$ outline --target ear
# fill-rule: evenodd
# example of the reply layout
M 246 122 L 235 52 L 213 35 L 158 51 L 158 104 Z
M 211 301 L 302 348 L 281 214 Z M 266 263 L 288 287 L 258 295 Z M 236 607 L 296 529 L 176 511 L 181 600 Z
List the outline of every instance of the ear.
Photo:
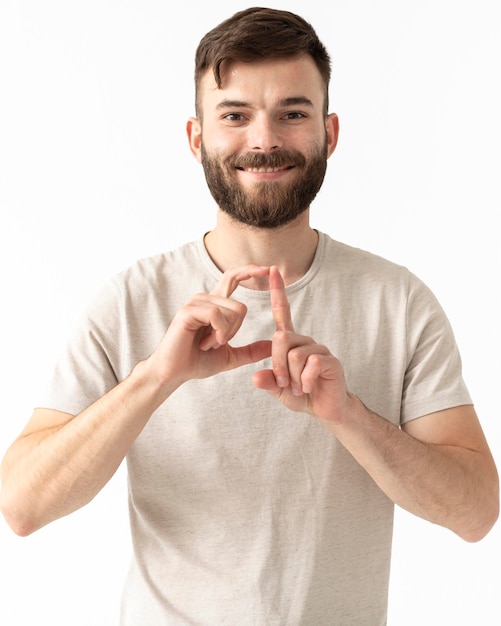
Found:
M 329 158 L 335 150 L 337 144 L 339 133 L 339 119 L 336 113 L 332 113 L 327 116 L 325 124 L 326 124 L 326 129 L 328 146 L 328 150 L 327 157 Z
M 192 153 L 199 163 L 201 163 L 201 127 L 200 123 L 197 118 L 191 117 L 188 121 L 186 127 L 190 149 Z

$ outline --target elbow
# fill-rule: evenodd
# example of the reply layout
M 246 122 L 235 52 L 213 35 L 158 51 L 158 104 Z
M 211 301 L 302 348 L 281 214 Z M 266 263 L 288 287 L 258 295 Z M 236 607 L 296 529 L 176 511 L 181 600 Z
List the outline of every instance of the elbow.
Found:
M 500 511 L 499 490 L 499 484 L 489 500 L 485 504 L 481 513 L 478 509 L 473 512 L 469 526 L 455 532 L 464 540 L 470 543 L 475 543 L 480 541 L 485 538 L 498 520 Z
M 18 506 L 12 498 L 7 497 L 6 489 L 2 487 L 0 494 L 0 511 L 6 522 L 13 532 L 20 537 L 26 537 L 39 529 L 42 525 L 38 523 L 33 517 L 21 512 Z
M 41 526 L 32 520 L 18 515 L 14 515 L 8 511 L 5 507 L 1 506 L 1 512 L 7 524 L 16 535 L 20 537 L 26 537 L 30 535 L 40 528 Z
M 480 541 L 485 538 L 490 531 L 499 517 L 497 515 L 491 519 L 486 519 L 482 524 L 478 524 L 474 527 L 471 527 L 465 530 L 457 531 L 457 534 L 465 541 L 469 543 L 476 543 Z
M 4 515 L 8 525 L 15 534 L 20 537 L 26 537 L 30 535 L 38 529 L 35 525 L 21 521 L 9 519 L 8 517 Z
M 486 518 L 483 527 L 479 529 L 479 532 L 469 541 L 474 542 L 479 541 L 485 537 L 490 531 L 496 523 L 499 517 L 499 498 L 496 507 L 493 507 L 491 514 Z

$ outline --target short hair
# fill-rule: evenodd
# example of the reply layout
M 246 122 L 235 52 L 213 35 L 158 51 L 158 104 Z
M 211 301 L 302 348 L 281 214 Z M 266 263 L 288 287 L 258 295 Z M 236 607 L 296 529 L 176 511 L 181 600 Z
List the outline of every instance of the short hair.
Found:
M 291 58 L 309 55 L 313 60 L 320 73 L 325 88 L 325 115 L 328 111 L 328 92 L 331 73 L 331 63 L 330 56 L 311 25 L 301 17 L 288 11 L 257 7 L 253 7 L 237 12 L 210 31 L 201 39 L 195 54 L 195 106 L 199 108 L 198 94 L 202 77 L 208 69 L 212 69 L 218 89 L 222 87 L 222 65 L 226 62 L 251 62 L 269 59 Z

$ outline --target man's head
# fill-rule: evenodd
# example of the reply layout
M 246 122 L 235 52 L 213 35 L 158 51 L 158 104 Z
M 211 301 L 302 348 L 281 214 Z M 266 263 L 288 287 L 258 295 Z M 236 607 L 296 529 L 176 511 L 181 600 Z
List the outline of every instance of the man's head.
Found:
M 253 62 L 272 59 L 285 59 L 309 55 L 315 63 L 323 82 L 325 90 L 325 116 L 328 111 L 328 91 L 331 73 L 331 64 L 329 54 L 311 25 L 299 16 L 290 12 L 268 8 L 253 7 L 236 13 L 207 33 L 200 42 L 196 52 L 195 65 L 196 110 L 199 118 L 201 113 L 198 99 L 201 79 L 208 70 L 213 70 L 216 85 L 221 88 L 225 66 L 235 62 Z
M 196 54 L 196 95 L 197 118 L 191 118 L 187 127 L 192 151 L 203 166 L 209 188 L 220 209 L 240 223 L 259 228 L 275 228 L 289 223 L 306 211 L 322 184 L 328 158 L 335 148 L 338 133 L 337 116 L 327 114 L 330 65 L 328 54 L 310 25 L 301 18 L 288 12 L 265 9 L 249 9 L 238 13 L 208 33 L 202 40 Z

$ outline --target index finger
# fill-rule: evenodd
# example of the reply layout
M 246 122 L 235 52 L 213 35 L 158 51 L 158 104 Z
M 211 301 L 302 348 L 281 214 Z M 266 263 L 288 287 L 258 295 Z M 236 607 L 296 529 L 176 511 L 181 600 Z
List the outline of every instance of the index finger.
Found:
M 241 282 L 254 277 L 262 277 L 267 275 L 269 271 L 269 268 L 252 264 L 249 265 L 233 268 L 224 272 L 222 278 L 213 290 L 211 291 L 211 295 L 219 296 L 227 299 L 236 289 Z
M 270 266 L 269 279 L 271 306 L 273 318 L 274 319 L 277 331 L 294 331 L 291 315 L 289 302 L 286 294 L 284 281 L 279 271 L 277 266 Z

